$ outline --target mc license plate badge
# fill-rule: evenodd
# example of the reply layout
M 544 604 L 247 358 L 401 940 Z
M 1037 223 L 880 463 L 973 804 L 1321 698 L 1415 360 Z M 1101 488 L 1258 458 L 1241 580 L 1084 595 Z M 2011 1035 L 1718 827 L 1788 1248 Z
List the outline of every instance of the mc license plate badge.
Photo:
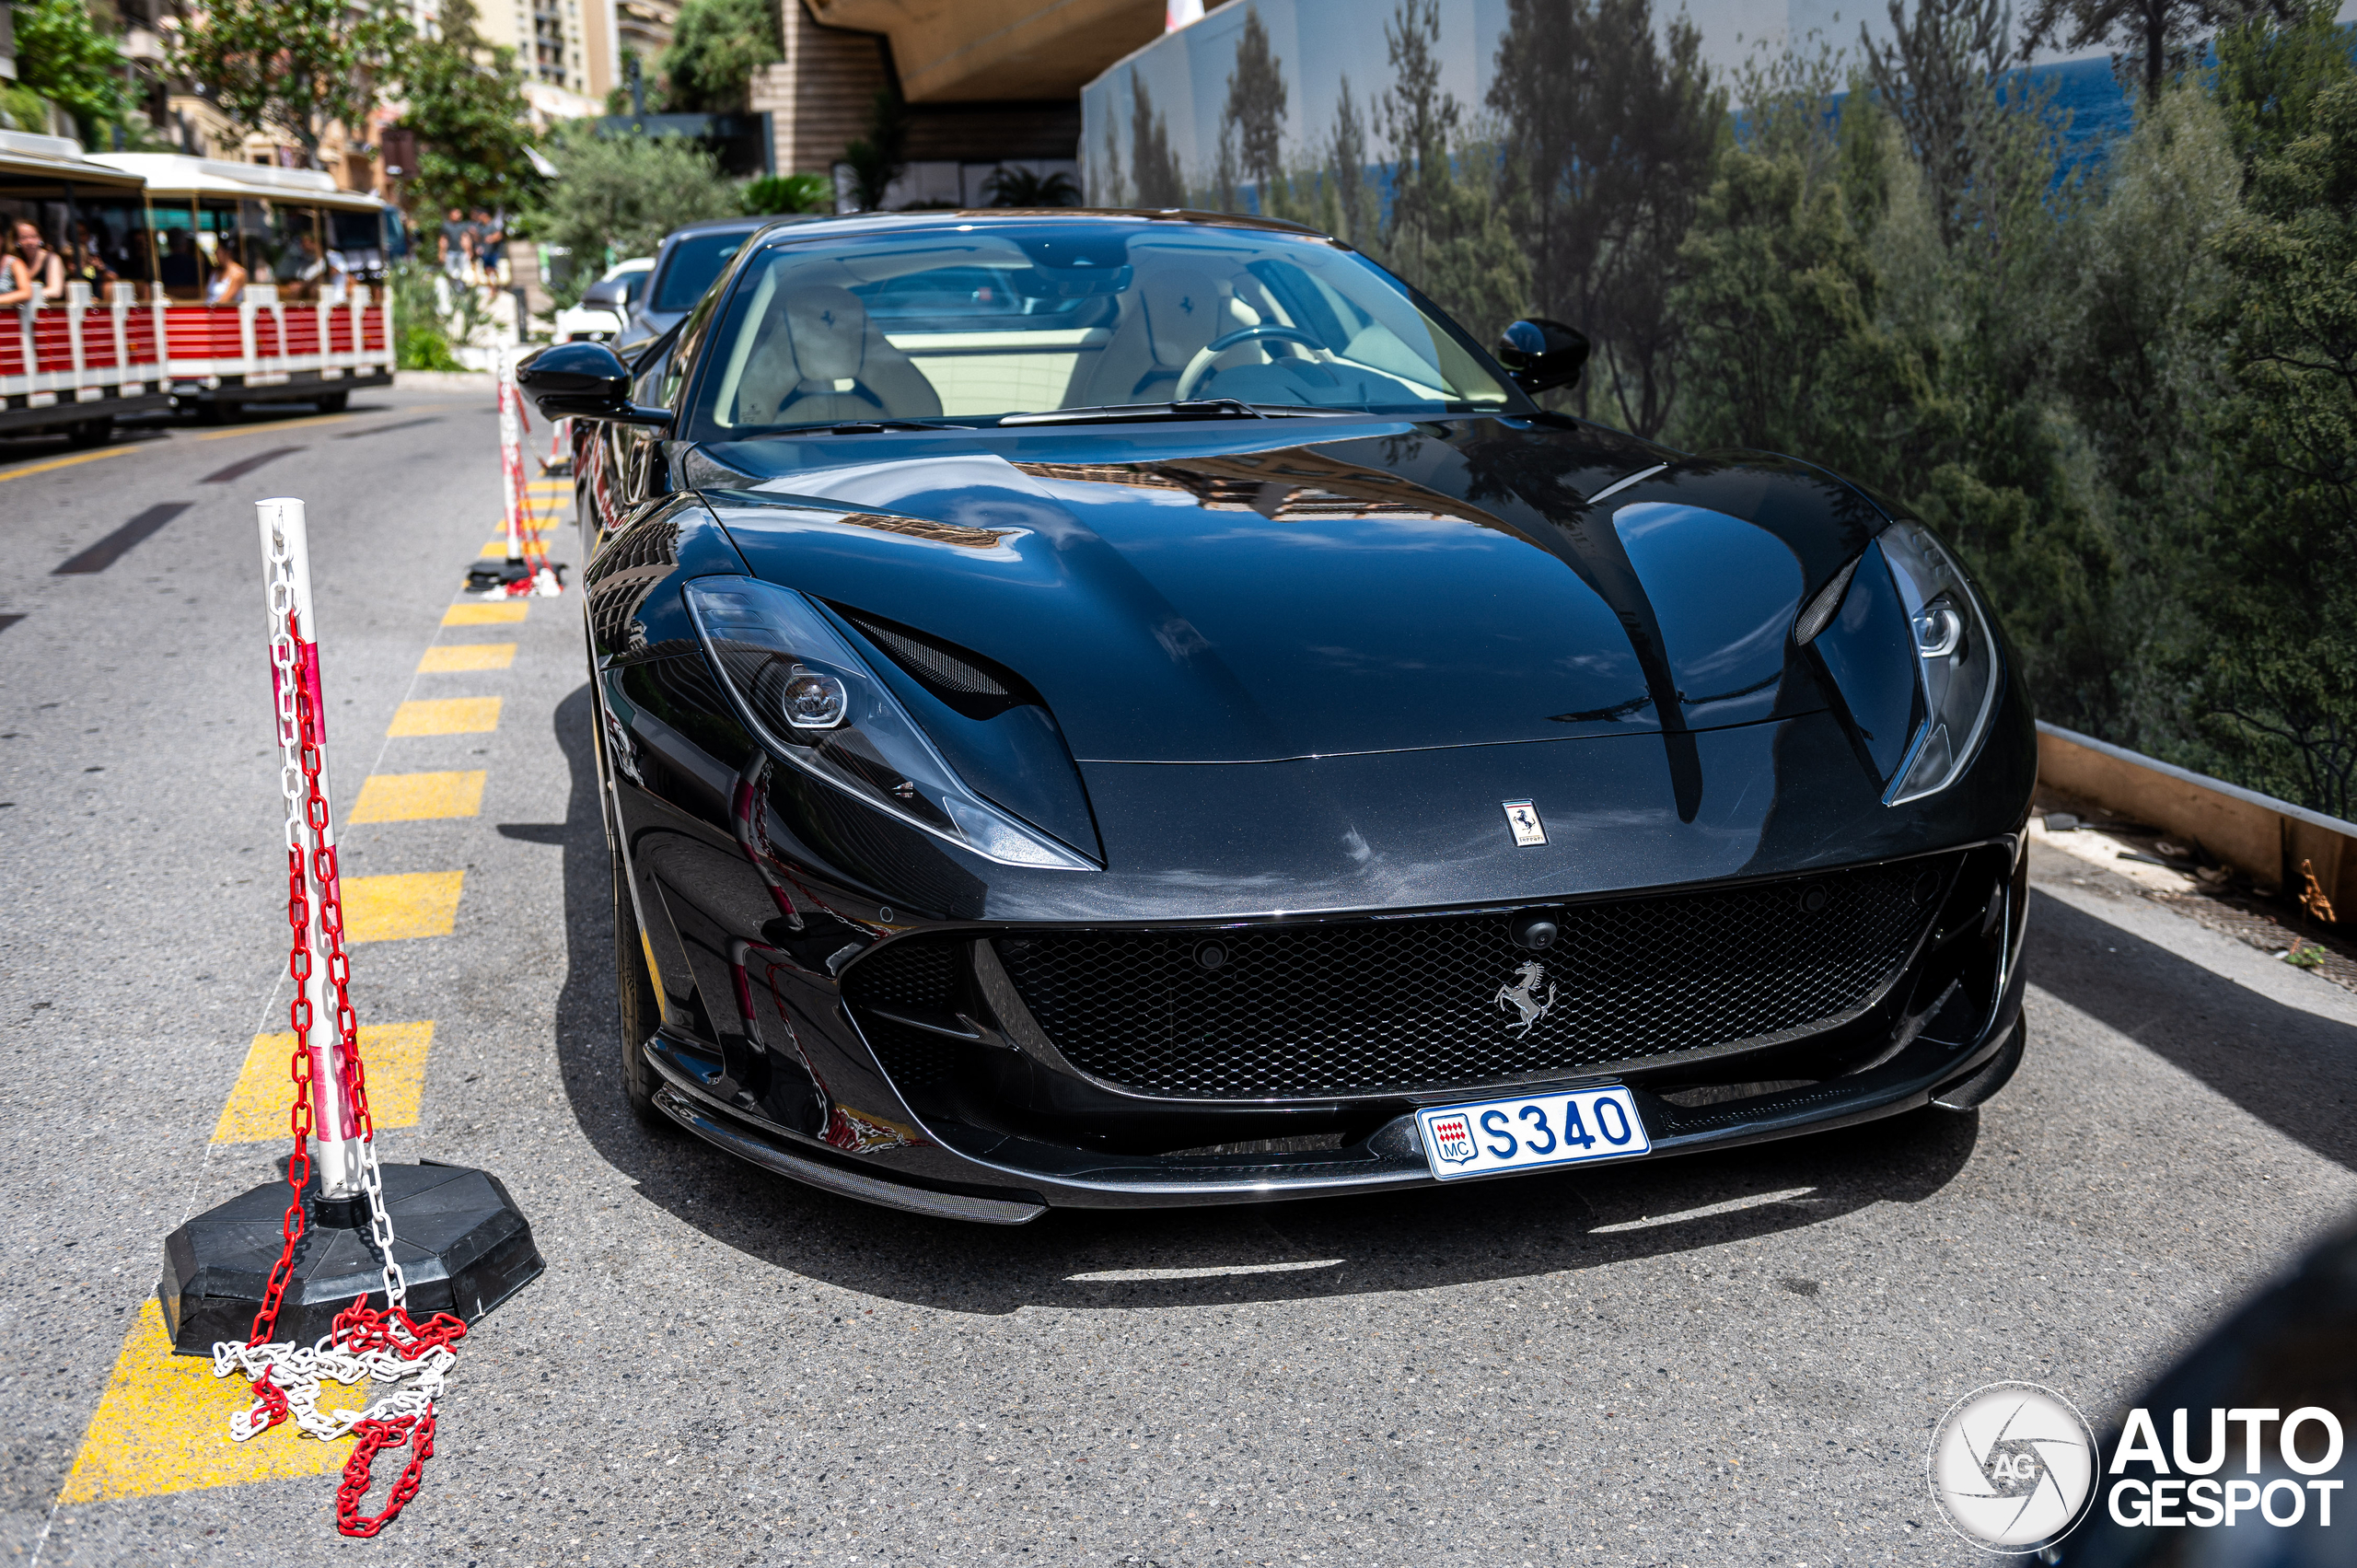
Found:
M 1416 1114 L 1431 1172 L 1440 1180 L 1636 1156 L 1650 1152 L 1650 1139 L 1628 1090 L 1620 1085 L 1424 1109 Z

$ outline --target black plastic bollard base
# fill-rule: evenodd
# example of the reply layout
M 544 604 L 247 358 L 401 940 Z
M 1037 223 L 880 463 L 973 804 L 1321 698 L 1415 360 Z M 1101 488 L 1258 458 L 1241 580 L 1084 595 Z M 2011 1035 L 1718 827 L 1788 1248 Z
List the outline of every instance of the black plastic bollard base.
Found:
M 499 1179 L 479 1169 L 431 1163 L 381 1166 L 382 1191 L 396 1237 L 394 1251 L 408 1283 L 408 1312 L 420 1323 L 435 1312 L 448 1312 L 471 1325 L 545 1270 L 529 1227 Z M 192 1220 L 167 1237 L 159 1297 L 175 1353 L 210 1356 L 215 1342 L 245 1340 L 283 1245 L 281 1227 L 289 1191 L 283 1181 L 253 1189 Z M 373 1307 L 385 1307 L 378 1260 L 368 1240 L 366 1201 L 322 1201 L 315 1179 L 306 1194 L 307 1231 L 296 1248 L 294 1275 L 283 1297 L 273 1338 L 308 1345 L 331 1330 L 333 1318 L 366 1292 Z
M 528 581 L 535 574 L 527 561 L 495 559 L 480 563 L 470 567 L 468 574 L 467 592 L 481 592 L 519 582 Z

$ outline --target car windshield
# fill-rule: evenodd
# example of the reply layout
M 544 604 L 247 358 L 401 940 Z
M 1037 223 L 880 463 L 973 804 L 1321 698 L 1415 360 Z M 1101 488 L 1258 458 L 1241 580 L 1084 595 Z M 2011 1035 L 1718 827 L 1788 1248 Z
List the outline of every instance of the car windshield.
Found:
M 766 429 L 861 421 L 988 418 L 1200 400 L 1231 400 L 1245 405 L 1423 415 L 1502 409 L 1521 401 L 1447 328 L 1424 313 L 1396 281 L 1354 253 L 1315 237 L 1133 219 L 971 225 L 819 239 L 774 238 L 748 262 L 705 360 L 698 411 L 708 426 L 733 436 Z
M 658 312 L 684 312 L 693 308 L 749 236 L 745 231 L 694 234 L 679 239 L 672 248 L 649 308 Z

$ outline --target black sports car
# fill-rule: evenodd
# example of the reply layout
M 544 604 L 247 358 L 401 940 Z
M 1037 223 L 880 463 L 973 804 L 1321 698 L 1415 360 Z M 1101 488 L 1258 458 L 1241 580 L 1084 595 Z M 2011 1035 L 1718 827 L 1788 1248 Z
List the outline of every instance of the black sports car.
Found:
M 776 1172 L 907 1210 L 1017 1224 L 1048 1207 L 1208 1203 L 1372 1190 L 1727 1145 L 1989 1097 L 2019 1062 L 2025 823 L 2036 770 L 2031 712 L 2001 634 L 1954 556 L 1917 520 L 1808 463 L 1759 453 L 1689 456 L 1539 408 L 1531 394 L 1575 379 L 1587 345 L 1557 323 L 1515 322 L 1493 354 L 1348 246 L 1286 224 L 1198 213 L 968 212 L 809 221 L 749 239 L 690 315 L 626 366 L 601 343 L 547 349 L 521 377 L 544 411 L 578 419 L 590 666 L 615 877 L 623 1076 L 633 1103 Z

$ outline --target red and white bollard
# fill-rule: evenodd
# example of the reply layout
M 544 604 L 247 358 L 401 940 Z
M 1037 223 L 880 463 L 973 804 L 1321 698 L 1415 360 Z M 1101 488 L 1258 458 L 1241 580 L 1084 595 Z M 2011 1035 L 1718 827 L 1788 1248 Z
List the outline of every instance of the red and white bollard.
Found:
M 356 1025 L 348 1001 L 329 775 L 325 761 L 324 716 L 304 503 L 297 499 L 272 499 L 256 504 L 272 627 L 270 645 L 286 819 L 291 920 L 296 919 L 292 968 L 301 991 L 294 1009 L 297 1046 L 308 1057 L 310 1122 L 323 1199 L 348 1200 L 363 1192 L 362 1144 L 344 1059 L 347 1040 L 356 1054 Z
M 486 598 L 557 597 L 562 593 L 561 569 L 552 566 L 537 529 L 528 545 L 526 528 L 531 522 L 523 442 L 525 418 L 516 377 L 517 350 L 505 345 L 497 351 L 496 363 L 505 558 L 494 566 L 479 564 L 469 573 L 469 588 Z
M 470 1317 L 479 1317 L 545 1268 L 528 1228 L 494 1177 L 459 1167 L 378 1166 L 353 1006 L 324 738 L 322 685 L 303 502 L 276 498 L 258 503 L 287 851 L 292 1099 L 285 1187 L 259 1187 L 187 1222 L 167 1238 L 161 1296 L 176 1350 L 197 1353 L 209 1342 L 214 1375 L 249 1379 L 255 1402 L 230 1417 L 230 1436 L 241 1443 L 291 1420 L 301 1434 L 319 1440 L 355 1437 L 336 1496 L 336 1527 L 346 1536 L 373 1537 L 416 1495 L 435 1440 L 436 1404 Z M 375 1458 L 387 1447 L 410 1451 L 378 1513 L 364 1514 Z M 376 1386 L 379 1397 L 364 1409 L 320 1410 L 323 1382 Z M 418 1215 L 435 1245 L 397 1244 L 394 1210 Z M 418 1323 L 409 1313 L 414 1277 L 425 1298 L 452 1307 Z M 452 1234 L 450 1214 L 482 1214 Z M 381 1287 L 383 1309 L 368 1305 Z

